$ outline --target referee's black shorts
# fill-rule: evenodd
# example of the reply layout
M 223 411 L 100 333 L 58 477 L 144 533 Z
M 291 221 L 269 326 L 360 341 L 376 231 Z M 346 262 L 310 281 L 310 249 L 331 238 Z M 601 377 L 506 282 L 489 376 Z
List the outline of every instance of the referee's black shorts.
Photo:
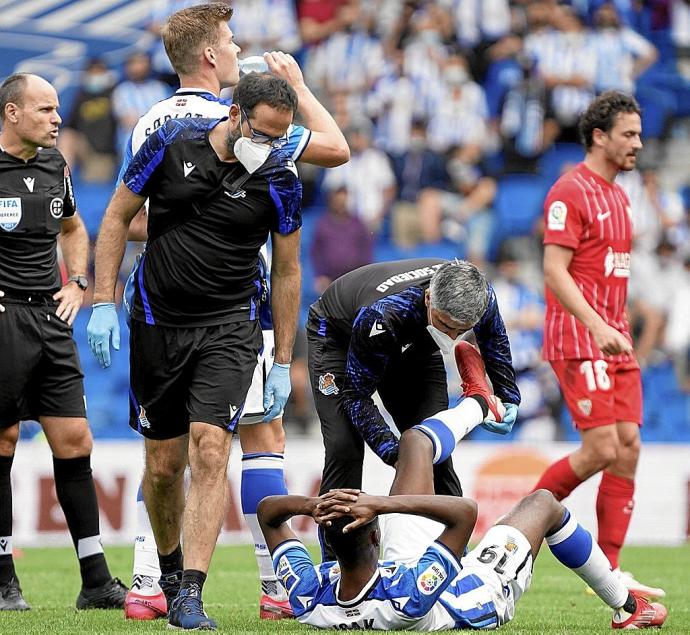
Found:
M 12 293 L 7 291 L 1 302 L 6 310 L 0 314 L 0 427 L 8 427 L 20 421 L 47 416 L 84 418 L 86 414 L 83 379 L 72 328 L 54 313 L 58 303 L 53 300 L 50 294 Z
M 189 432 L 190 422 L 196 421 L 216 425 L 233 433 L 241 416 L 263 340 L 259 320 L 203 327 L 165 327 L 132 320 L 130 334 L 130 426 L 146 438 L 161 440 L 179 437 Z

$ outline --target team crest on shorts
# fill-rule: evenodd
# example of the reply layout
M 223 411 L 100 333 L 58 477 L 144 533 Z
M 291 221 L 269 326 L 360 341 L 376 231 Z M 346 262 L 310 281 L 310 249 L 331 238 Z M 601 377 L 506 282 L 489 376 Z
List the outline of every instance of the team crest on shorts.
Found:
M 586 416 L 590 416 L 592 409 L 592 403 L 590 399 L 582 399 L 577 401 L 577 405 L 581 412 Z
M 147 418 L 145 409 L 141 405 L 138 417 L 138 421 L 141 427 L 143 428 L 147 428 L 147 429 L 151 427 L 151 425 L 148 419 Z
M 508 535 L 506 541 L 505 548 L 508 552 L 512 553 L 516 551 L 518 547 L 516 541 L 516 539 L 512 536 Z
M 319 391 L 323 394 L 327 396 L 332 395 L 337 395 L 339 392 L 339 388 L 336 386 L 334 374 L 330 373 L 326 373 L 319 377 Z
M 446 571 L 437 563 L 432 563 L 420 576 L 418 579 L 417 585 L 422 594 L 427 595 L 432 594 L 439 585 L 443 583 L 447 576 Z

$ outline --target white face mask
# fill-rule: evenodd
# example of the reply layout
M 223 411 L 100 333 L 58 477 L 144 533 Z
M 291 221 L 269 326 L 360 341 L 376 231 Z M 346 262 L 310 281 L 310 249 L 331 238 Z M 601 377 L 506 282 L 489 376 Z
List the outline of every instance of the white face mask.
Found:
M 242 136 L 235 141 L 233 148 L 234 155 L 237 159 L 246 169 L 251 175 L 264 164 L 270 154 L 272 149 L 270 145 L 264 144 L 259 144 L 246 137 Z
M 453 339 L 448 335 L 430 324 L 426 328 L 434 341 L 439 347 L 442 353 L 447 354 L 453 352 L 455 345 L 461 340 L 461 335 L 454 339 Z

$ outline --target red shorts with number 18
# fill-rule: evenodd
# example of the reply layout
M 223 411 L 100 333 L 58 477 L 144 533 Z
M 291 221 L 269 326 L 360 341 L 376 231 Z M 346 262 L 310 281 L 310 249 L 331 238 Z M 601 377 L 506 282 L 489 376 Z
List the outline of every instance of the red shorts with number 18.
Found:
M 584 429 L 613 424 L 617 422 L 632 422 L 642 425 L 642 388 L 640 368 L 636 360 L 621 362 L 608 362 L 602 359 L 587 360 L 579 359 L 566 360 L 554 360 L 550 362 L 558 379 L 562 393 L 575 425 L 579 429 Z

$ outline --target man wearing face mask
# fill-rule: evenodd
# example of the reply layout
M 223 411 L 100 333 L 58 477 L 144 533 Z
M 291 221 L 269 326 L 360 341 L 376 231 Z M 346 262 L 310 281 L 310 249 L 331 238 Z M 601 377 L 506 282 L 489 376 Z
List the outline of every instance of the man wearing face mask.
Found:
M 271 233 L 273 248 L 271 278 L 275 344 L 275 369 L 287 374 L 295 334 L 300 292 L 299 242 L 301 222 L 301 187 L 294 163 L 280 145 L 297 109 L 297 95 L 285 80 L 266 74 L 251 73 L 239 81 L 226 120 L 184 118 L 167 121 L 146 139 L 130 164 L 104 216 L 96 250 L 96 286 L 93 307 L 113 303 L 116 278 L 123 255 L 129 221 L 149 199 L 149 243 L 138 270 L 131 317 L 130 362 L 130 424 L 146 438 L 146 504 L 159 552 L 172 555 L 180 544 L 180 527 L 184 537 L 184 569 L 178 594 L 169 605 L 169 623 L 176 628 L 215 630 L 215 624 L 204 612 L 200 597 L 228 497 L 226 472 L 231 439 L 242 413 L 262 342 L 258 313 L 263 293 L 259 251 Z M 182 520 L 182 506 L 175 493 L 188 461 L 191 469 L 191 482 Z M 277 382 L 273 408 L 280 412 L 289 392 L 289 384 Z M 109 346 L 110 328 L 99 346 Z M 279 389 L 287 384 L 286 395 Z
M 507 409 L 504 415 L 490 417 L 488 400 L 482 405 L 488 429 L 503 434 L 511 430 L 516 418 L 520 397 L 511 360 L 509 343 L 493 290 L 479 270 L 468 262 L 426 258 L 371 264 L 336 279 L 310 308 L 307 326 L 310 378 L 325 445 L 325 462 L 320 493 L 336 488 L 361 488 L 364 442 L 388 465 L 396 465 L 399 441 L 388 426 L 372 398 L 376 391 L 401 432 L 448 407 L 445 369 L 441 352 L 450 353 L 463 333 L 473 329 L 496 395 Z M 434 467 L 436 493 L 461 496 L 461 486 L 449 458 Z
M 226 116 L 230 102 L 218 95 L 224 87 L 235 86 L 241 77 L 237 57 L 240 52 L 228 20 L 235 14 L 230 6 L 222 1 L 189 6 L 169 16 L 161 27 L 161 37 L 171 64 L 179 75 L 180 89 L 170 97 L 156 104 L 142 116 L 132 132 L 118 180 L 122 179 L 133 157 L 148 136 L 171 118 L 220 118 Z M 238 428 L 242 453 L 241 501 L 244 518 L 252 534 L 260 583 L 259 613 L 261 618 L 274 619 L 291 616 L 292 612 L 285 591 L 278 582 L 256 516 L 256 505 L 263 496 L 286 493 L 284 474 L 285 434 L 280 410 L 271 407 L 271 420 L 264 405 L 264 393 L 271 393 L 271 385 L 276 378 L 273 372 L 274 335 L 267 303 L 263 303 L 260 312 L 264 342 Z M 264 62 L 273 74 L 286 80 L 295 89 L 304 126 L 290 125 L 282 149 L 294 160 L 329 168 L 346 162 L 350 156 L 347 143 L 334 120 L 307 87 L 297 61 L 279 50 L 264 54 Z M 173 545 L 170 552 L 158 552 L 144 500 L 147 485 L 143 482 L 136 495 L 137 523 L 132 571 L 132 585 L 125 604 L 125 617 L 129 619 L 155 619 L 167 615 L 167 597 L 175 597 L 183 567 L 180 545 Z M 130 224 L 128 238 L 133 241 L 145 241 L 147 237 L 147 213 L 143 209 Z M 88 326 L 105 333 L 104 322 L 117 322 L 116 308 L 99 307 Z M 136 276 L 136 267 L 129 277 L 125 291 L 125 307 L 131 306 Z M 110 364 L 110 348 L 101 346 L 98 357 L 103 367 Z M 277 367 L 283 382 L 290 380 L 286 372 Z
M 83 179 L 90 182 L 108 182 L 112 179 L 116 156 L 116 121 L 111 100 L 115 78 L 101 59 L 93 58 L 88 62 L 78 91 L 71 110 L 59 139 L 58 146 L 68 164 L 73 168 L 80 166 Z

